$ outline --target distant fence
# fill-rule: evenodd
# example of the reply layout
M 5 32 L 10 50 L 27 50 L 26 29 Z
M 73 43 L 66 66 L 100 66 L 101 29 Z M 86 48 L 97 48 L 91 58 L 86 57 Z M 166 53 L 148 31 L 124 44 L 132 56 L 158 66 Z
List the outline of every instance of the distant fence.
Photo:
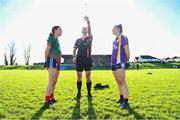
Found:
M 175 68 L 179 69 L 180 67 L 180 62 L 171 63 L 173 62 L 167 63 L 135 63 L 131 62 L 128 68 L 129 69 L 137 69 L 137 64 L 139 65 L 139 69 L 154 69 L 169 68 Z M 22 70 L 41 70 L 45 69 L 43 63 L 38 63 L 40 64 L 28 65 L 21 65 L 7 66 L 3 66 L 5 65 L 0 66 L 0 70 L 15 70 L 13 69 Z M 93 70 L 111 70 L 111 66 L 109 65 L 105 65 L 101 64 L 99 65 L 95 64 L 97 65 L 93 65 Z M 61 70 L 75 70 L 76 67 L 75 64 L 62 64 L 61 66 Z

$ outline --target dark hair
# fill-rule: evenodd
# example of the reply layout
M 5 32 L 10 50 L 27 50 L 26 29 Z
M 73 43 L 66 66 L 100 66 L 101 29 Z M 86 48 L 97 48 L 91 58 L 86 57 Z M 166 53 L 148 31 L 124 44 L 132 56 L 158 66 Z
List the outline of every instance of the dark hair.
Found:
M 123 31 L 122 24 L 118 24 L 120 25 L 115 25 L 119 30 L 120 33 L 124 32 Z
M 53 26 L 52 29 L 52 31 L 49 35 L 49 37 L 54 36 L 55 32 L 55 29 L 56 31 L 59 27 L 60 29 L 60 26 Z

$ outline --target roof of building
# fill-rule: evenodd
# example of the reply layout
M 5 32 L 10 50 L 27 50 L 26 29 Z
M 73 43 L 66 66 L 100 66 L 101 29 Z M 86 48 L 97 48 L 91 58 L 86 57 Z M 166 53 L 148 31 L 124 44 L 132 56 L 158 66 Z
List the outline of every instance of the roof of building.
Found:
M 171 59 L 179 59 L 180 57 L 176 56 Z
M 159 59 L 154 57 L 153 56 L 147 55 L 146 55 L 141 55 L 141 57 L 140 55 L 141 59 Z
M 140 59 L 138 58 L 140 57 L 135 57 L 136 60 Z

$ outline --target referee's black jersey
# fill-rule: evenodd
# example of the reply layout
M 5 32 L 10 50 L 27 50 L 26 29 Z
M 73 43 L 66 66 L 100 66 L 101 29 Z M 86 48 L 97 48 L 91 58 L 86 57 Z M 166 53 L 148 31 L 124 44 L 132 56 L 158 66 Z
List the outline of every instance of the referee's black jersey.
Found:
M 79 59 L 83 58 L 82 59 L 91 57 L 91 52 L 92 42 L 92 38 L 93 40 L 92 36 L 87 36 L 86 39 L 85 37 L 83 41 L 82 38 L 77 39 L 74 45 L 75 46 L 73 47 L 78 49 L 77 55 L 78 60 Z

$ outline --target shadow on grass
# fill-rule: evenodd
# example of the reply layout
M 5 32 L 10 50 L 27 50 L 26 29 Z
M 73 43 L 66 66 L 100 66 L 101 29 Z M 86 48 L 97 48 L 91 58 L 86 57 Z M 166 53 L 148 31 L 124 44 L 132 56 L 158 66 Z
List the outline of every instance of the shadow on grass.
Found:
M 131 106 L 128 111 L 130 115 L 131 113 L 133 115 L 135 119 L 144 119 L 144 116 L 141 115 L 133 110 Z
M 80 100 L 77 100 L 77 101 L 72 114 L 72 118 L 70 119 L 82 119 L 82 116 L 79 114 L 81 114 L 80 107 Z M 87 110 L 88 115 L 88 119 L 96 119 L 96 115 L 94 110 L 92 100 L 88 100 L 88 112 Z
M 49 109 L 48 108 L 44 108 L 44 104 L 31 118 L 31 120 L 38 119 L 41 117 L 45 110 Z
M 81 119 L 80 110 L 80 100 L 77 100 L 77 101 L 72 114 L 72 119 Z
M 92 100 L 88 100 L 88 119 L 96 119 L 96 115 L 94 110 Z

